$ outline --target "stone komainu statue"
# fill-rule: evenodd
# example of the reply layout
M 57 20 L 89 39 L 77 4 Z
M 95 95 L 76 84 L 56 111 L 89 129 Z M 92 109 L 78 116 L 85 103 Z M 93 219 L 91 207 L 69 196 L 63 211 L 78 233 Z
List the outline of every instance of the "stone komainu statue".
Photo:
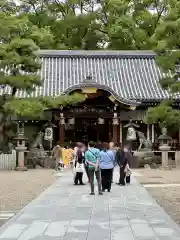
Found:
M 139 167 L 143 167 L 146 164 L 151 165 L 153 162 L 154 154 L 152 150 L 152 145 L 151 141 L 146 139 L 145 134 L 139 131 L 137 133 L 138 139 L 139 137 L 140 144 L 137 150 L 137 151 L 134 152 L 134 158 L 135 156 L 134 163 L 137 168 Z
M 152 142 L 149 140 L 147 140 L 143 132 L 138 131 L 137 133 L 139 138 L 140 144 L 138 148 L 138 151 L 144 151 L 142 150 L 149 151 L 147 150 L 151 151 L 152 149 Z
M 44 167 L 44 162 L 47 156 L 47 154 L 44 150 L 42 142 L 43 140 L 44 133 L 40 132 L 38 133 L 37 133 L 36 137 L 31 147 L 30 148 L 30 153 L 29 151 L 28 159 L 31 159 L 33 167 L 37 166 L 35 165 L 41 165 L 39 166 Z

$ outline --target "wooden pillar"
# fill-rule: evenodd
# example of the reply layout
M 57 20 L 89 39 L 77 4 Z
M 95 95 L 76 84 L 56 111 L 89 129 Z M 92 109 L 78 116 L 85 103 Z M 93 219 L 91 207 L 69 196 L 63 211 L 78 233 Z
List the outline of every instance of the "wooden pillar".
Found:
M 149 124 L 147 124 L 147 140 L 150 140 L 150 131 Z
M 179 128 L 178 135 L 178 151 L 180 151 L 180 130 Z
M 113 120 L 112 125 L 113 123 L 113 128 L 112 133 L 113 131 L 112 137 L 112 141 L 116 143 L 118 142 L 118 131 L 119 127 L 118 129 L 119 121 L 117 115 L 117 113 L 114 113 Z
M 154 124 L 152 124 L 152 142 L 153 144 L 155 140 L 154 137 L 155 137 L 154 134 L 155 134 L 154 131 Z
M 120 142 L 120 127 L 121 126 L 117 125 L 117 142 L 115 143 L 119 144 Z
M 113 137 L 112 141 L 116 143 L 117 141 L 117 135 L 118 129 L 118 125 L 113 125 L 113 130 L 112 139 Z
M 103 141 L 102 135 L 103 135 L 105 120 L 102 118 L 98 118 L 98 133 L 97 140 L 99 141 Z
M 65 122 L 63 113 L 60 114 L 59 129 L 59 141 L 60 145 L 63 145 L 65 141 Z
M 175 160 L 176 168 L 180 168 L 180 151 L 176 151 L 175 154 Z
M 109 128 L 109 142 L 113 141 L 112 140 L 112 121 L 110 120 L 108 120 Z
M 122 144 L 122 123 L 121 121 L 119 126 L 120 138 L 120 144 Z

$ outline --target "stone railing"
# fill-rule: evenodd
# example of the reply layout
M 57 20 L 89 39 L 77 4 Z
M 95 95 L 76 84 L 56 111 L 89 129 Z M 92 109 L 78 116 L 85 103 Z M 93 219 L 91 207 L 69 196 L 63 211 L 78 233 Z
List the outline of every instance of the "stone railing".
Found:
M 14 170 L 16 167 L 16 151 L 14 150 L 13 149 L 12 153 L 8 154 L 1 153 L 0 156 L 0 170 Z

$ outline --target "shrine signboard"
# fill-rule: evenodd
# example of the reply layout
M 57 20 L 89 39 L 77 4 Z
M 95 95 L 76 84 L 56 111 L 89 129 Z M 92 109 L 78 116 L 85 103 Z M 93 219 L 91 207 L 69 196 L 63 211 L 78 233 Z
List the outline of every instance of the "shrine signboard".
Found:
M 65 116 L 71 116 L 75 117 L 78 116 L 82 116 L 87 117 L 85 116 L 94 117 L 99 117 L 99 116 L 107 118 L 110 117 L 112 117 L 113 113 L 114 112 L 110 109 L 99 108 L 89 107 L 73 107 L 65 111 L 64 112 Z
M 97 92 L 97 88 L 84 88 L 83 90 L 82 88 L 82 93 L 86 94 L 90 94 L 95 93 Z

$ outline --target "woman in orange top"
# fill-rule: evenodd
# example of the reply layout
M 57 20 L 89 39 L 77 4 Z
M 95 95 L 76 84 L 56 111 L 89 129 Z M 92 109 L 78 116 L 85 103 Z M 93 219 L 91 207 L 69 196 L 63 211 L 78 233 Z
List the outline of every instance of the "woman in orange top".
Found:
M 62 156 L 63 162 L 65 166 L 68 166 L 72 158 L 73 154 L 73 150 L 69 148 L 68 147 L 68 150 L 66 146 L 62 151 Z

